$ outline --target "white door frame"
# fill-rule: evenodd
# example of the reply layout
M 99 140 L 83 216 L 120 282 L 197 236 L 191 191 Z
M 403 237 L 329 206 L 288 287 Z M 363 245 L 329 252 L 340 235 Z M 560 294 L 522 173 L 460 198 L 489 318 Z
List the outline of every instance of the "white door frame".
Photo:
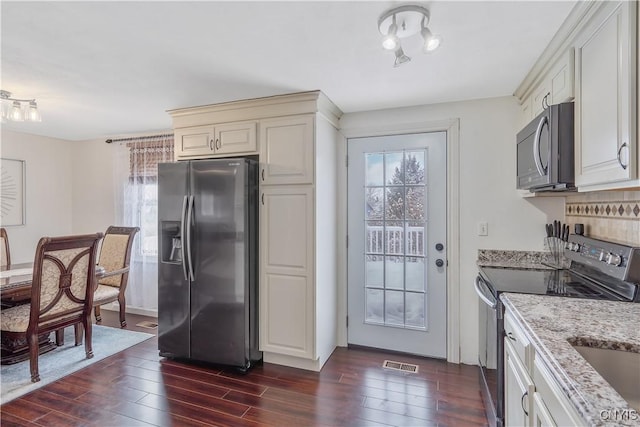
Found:
M 460 295 L 460 235 L 459 196 L 459 118 L 419 123 L 379 126 L 355 129 L 340 129 L 340 133 L 344 137 L 338 147 L 338 158 L 344 167 L 338 168 L 338 242 L 345 242 L 338 245 L 338 317 L 337 346 L 347 346 L 347 329 L 346 325 L 347 309 L 347 171 L 346 165 L 347 151 L 347 139 L 352 138 L 445 131 L 447 135 L 447 249 L 446 258 L 448 262 L 447 279 L 447 362 L 460 363 L 460 311 L 459 307 Z

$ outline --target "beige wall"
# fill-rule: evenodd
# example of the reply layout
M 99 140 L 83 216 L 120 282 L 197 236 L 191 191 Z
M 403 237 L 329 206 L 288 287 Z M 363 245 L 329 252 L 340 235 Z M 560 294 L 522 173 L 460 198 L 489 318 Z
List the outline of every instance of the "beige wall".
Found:
M 599 192 L 577 194 L 567 197 L 565 211 L 567 223 L 571 225 L 571 229 L 573 233 L 573 225 L 582 222 L 585 226 L 585 235 L 599 239 L 615 241 L 635 246 L 640 246 L 640 191 L 603 191 Z
M 26 172 L 26 224 L 18 226 L 5 226 L 9 238 L 12 263 L 33 262 L 37 243 L 42 236 L 57 236 L 73 234 L 73 191 L 74 183 L 72 171 L 74 167 L 73 154 L 73 143 L 63 140 L 16 132 L 2 128 L 1 134 L 0 157 L 4 158 L 24 160 Z

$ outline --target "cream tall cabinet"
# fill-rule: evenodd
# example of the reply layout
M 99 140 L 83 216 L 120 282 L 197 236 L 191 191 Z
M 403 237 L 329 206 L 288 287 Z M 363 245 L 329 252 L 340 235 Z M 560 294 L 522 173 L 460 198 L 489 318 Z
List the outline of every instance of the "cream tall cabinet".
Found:
M 319 371 L 336 347 L 337 315 L 337 169 L 338 121 L 342 112 L 320 91 L 314 91 L 169 111 L 173 118 L 176 160 L 253 155 L 259 159 L 260 167 L 259 334 L 261 348 L 266 362 Z

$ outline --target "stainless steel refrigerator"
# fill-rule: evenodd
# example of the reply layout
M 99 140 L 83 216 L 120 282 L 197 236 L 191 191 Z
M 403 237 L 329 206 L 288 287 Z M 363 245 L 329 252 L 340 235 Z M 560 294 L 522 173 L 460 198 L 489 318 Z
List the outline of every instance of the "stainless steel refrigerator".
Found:
M 246 158 L 184 161 L 158 164 L 158 225 L 159 229 L 158 292 L 158 343 L 161 356 L 235 366 L 244 371 L 263 357 L 258 348 L 258 199 L 257 162 Z

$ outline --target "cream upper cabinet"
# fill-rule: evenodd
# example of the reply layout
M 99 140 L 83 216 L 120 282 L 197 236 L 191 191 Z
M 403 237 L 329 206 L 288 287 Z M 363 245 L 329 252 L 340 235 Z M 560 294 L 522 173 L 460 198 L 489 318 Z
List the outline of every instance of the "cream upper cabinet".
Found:
M 309 359 L 315 359 L 314 330 L 315 306 L 314 302 L 313 255 L 314 242 L 313 231 L 314 217 L 313 188 L 309 186 L 271 186 L 262 188 L 261 192 L 260 239 L 261 243 L 260 327 L 260 350 Z
M 576 93 L 575 116 L 576 129 L 575 164 L 575 181 L 579 190 L 619 188 L 619 182 L 637 178 L 636 101 L 636 68 L 636 2 L 602 2 L 600 7 L 575 42 L 576 56 Z
M 314 115 L 304 115 L 262 120 L 260 126 L 260 134 L 261 184 L 267 185 L 278 184 L 312 184 L 314 175 Z
M 572 101 L 574 97 L 574 49 L 570 48 L 562 55 L 557 60 L 549 69 L 542 80 L 522 103 L 521 128 L 525 126 L 539 114 L 549 105 Z
M 237 154 L 252 153 L 257 151 L 257 122 L 251 121 L 249 122 L 240 122 L 220 124 L 215 126 L 215 139 L 214 143 L 215 153 L 219 155 L 226 154 Z
M 175 153 L 176 159 L 211 158 L 221 155 L 238 154 L 248 154 L 257 152 L 257 122 L 253 121 L 241 122 L 226 123 L 209 126 L 198 126 L 185 128 L 175 129 L 174 133 Z
M 214 147 L 215 135 L 213 126 L 199 126 L 188 128 L 174 130 L 174 150 L 176 158 L 185 158 L 197 156 L 211 156 L 214 152 Z

